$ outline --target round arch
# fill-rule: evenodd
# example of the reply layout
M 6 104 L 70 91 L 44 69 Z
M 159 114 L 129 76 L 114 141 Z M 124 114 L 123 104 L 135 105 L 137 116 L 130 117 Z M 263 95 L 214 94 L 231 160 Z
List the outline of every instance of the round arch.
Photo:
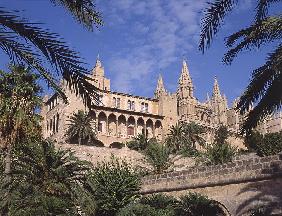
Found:
M 107 117 L 105 113 L 104 112 L 100 112 L 98 116 L 98 132 L 104 134 L 108 133 L 107 132 Z
M 112 112 L 108 117 L 108 132 L 110 136 L 116 136 L 117 134 L 117 121 L 116 114 L 115 116 Z
M 133 116 L 130 116 L 127 121 L 127 136 L 129 137 L 131 137 L 135 136 L 136 126 L 135 120 Z
M 126 119 L 124 115 L 120 115 L 118 118 L 118 131 L 117 129 L 118 133 L 118 136 L 121 137 L 126 137 Z
M 145 123 L 143 118 L 139 117 L 137 121 L 137 135 L 140 134 L 144 134 L 145 136 Z
M 149 118 L 146 122 L 146 136 L 150 139 L 154 137 L 154 125 L 152 120 L 150 119 Z
M 163 139 L 162 138 L 162 127 L 163 129 L 162 124 L 160 120 L 157 120 L 155 123 L 155 137 L 159 140 Z

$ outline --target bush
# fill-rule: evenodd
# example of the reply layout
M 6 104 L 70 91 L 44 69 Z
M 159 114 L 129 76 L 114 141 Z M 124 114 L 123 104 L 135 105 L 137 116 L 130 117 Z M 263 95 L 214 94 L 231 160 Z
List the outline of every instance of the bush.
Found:
M 146 136 L 142 134 L 138 134 L 138 136 L 133 138 L 134 139 L 126 143 L 127 147 L 132 150 L 141 151 L 146 149 L 149 143 L 149 141 Z
M 188 216 L 186 215 L 193 216 L 197 216 L 201 215 L 202 216 L 210 216 L 223 215 L 223 212 L 221 208 L 213 201 L 204 196 L 197 193 L 188 193 L 187 195 L 180 197 L 180 200 L 178 205 L 175 209 L 176 214 L 174 215 L 181 216 Z
M 122 209 L 118 215 L 119 216 L 130 216 L 134 215 L 139 216 L 147 215 L 154 216 L 175 216 L 174 207 L 177 205 L 178 201 L 174 197 L 165 195 L 163 194 L 155 194 L 153 195 L 145 196 L 140 199 L 137 203 L 131 204 L 123 209 Z
M 141 182 L 138 174 L 129 164 L 122 160 L 122 161 L 112 157 L 110 162 L 103 162 L 99 164 L 94 168 L 93 173 L 89 177 L 89 184 L 92 190 L 93 190 L 94 196 L 97 201 L 97 215 L 102 216 L 109 216 L 114 215 L 122 208 L 139 197 L 139 191 Z
M 178 124 L 175 124 L 177 125 L 171 127 L 168 135 L 166 138 L 165 142 L 169 149 L 170 149 L 171 153 L 179 153 L 183 155 L 184 156 L 196 156 L 198 151 L 196 149 L 196 145 L 204 146 L 205 145 L 205 141 L 202 137 L 203 133 L 205 133 L 205 129 L 201 126 L 193 122 L 189 123 L 182 122 Z
M 178 201 L 174 197 L 162 194 L 155 194 L 153 195 L 145 196 L 140 199 L 140 203 L 146 205 L 148 205 L 156 209 L 167 209 L 173 212 L 174 210 L 173 208 L 177 205 Z
M 73 152 L 69 150 L 56 149 L 54 143 L 43 140 L 38 140 L 33 142 L 21 143 L 14 148 L 13 161 L 13 171 L 10 179 L 4 179 L 0 177 L 0 209 L 1 215 L 79 215 L 78 211 L 84 214 L 90 215 L 95 212 L 95 202 L 92 195 L 83 187 L 86 175 L 90 169 L 90 164 L 75 157 Z
M 161 173 L 168 169 L 171 165 L 172 164 L 169 155 L 169 149 L 165 146 L 156 142 L 155 143 L 151 143 L 144 152 L 146 160 L 153 168 L 155 173 Z
M 248 148 L 252 149 L 260 156 L 266 156 L 273 155 L 277 154 L 282 151 L 282 132 L 276 133 L 271 133 L 267 134 L 264 136 L 258 132 L 254 132 L 247 136 L 245 142 Z
M 232 159 L 236 156 L 237 152 L 237 148 L 232 146 L 226 141 L 229 135 L 229 133 L 226 126 L 220 126 L 217 130 L 215 134 L 215 138 L 213 144 L 209 145 L 206 146 L 205 152 L 201 153 L 197 161 L 207 165 L 212 165 L 223 164 L 232 161 Z
M 134 204 L 130 204 L 124 208 L 120 210 L 120 212 L 116 215 L 119 216 L 169 216 L 168 214 L 164 214 L 165 211 L 161 210 L 158 210 L 148 205 L 146 205 L 138 203 L 132 203 Z M 173 216 L 172 214 L 171 216 Z
M 222 144 L 218 144 L 216 143 L 206 147 L 206 151 L 202 153 L 198 160 L 200 162 L 207 165 L 214 165 L 227 163 L 233 161 L 231 160 L 235 157 L 237 152 L 237 148 L 232 146 L 228 143 Z

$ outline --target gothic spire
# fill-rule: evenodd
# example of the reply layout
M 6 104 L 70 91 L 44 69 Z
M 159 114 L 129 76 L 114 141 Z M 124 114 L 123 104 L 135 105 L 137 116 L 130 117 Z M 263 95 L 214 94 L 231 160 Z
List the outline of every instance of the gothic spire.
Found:
M 179 81 L 180 86 L 182 84 L 190 86 L 188 87 L 193 87 L 192 83 L 192 79 L 191 79 L 187 64 L 185 60 L 183 60 L 181 73 Z
M 92 72 L 94 76 L 102 76 L 103 78 L 104 74 L 104 71 L 100 58 L 99 54 L 98 53 L 96 61 L 95 66 Z
M 192 80 L 190 76 L 189 70 L 187 64 L 185 60 L 183 60 L 181 74 L 179 79 L 178 94 L 179 97 L 184 99 L 185 98 L 193 98 L 193 87 Z
M 99 54 L 98 53 L 96 60 L 95 68 L 96 67 L 102 67 L 102 63 L 101 63 Z
M 216 98 L 221 97 L 221 95 L 218 82 L 217 79 L 217 78 L 215 75 L 213 90 L 212 96 L 214 97 L 218 97 Z
M 160 95 L 161 94 L 166 92 L 163 81 L 161 74 L 159 74 L 159 76 L 156 89 L 155 92 L 155 96 L 157 99 Z

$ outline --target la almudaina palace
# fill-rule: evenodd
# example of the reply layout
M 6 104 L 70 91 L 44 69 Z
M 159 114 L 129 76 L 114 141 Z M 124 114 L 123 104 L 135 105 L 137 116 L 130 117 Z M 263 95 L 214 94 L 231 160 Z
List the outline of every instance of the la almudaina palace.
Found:
M 166 90 L 161 75 L 159 77 L 153 99 L 149 98 L 111 91 L 110 84 L 110 79 L 106 78 L 103 66 L 99 57 L 92 72 L 93 84 L 99 89 L 100 99 L 100 103 L 94 105 L 89 113 L 93 118 L 93 126 L 97 131 L 97 138 L 107 146 L 114 142 L 124 142 L 141 133 L 145 134 L 149 138 L 155 137 L 160 140 L 164 139 L 171 126 L 176 124 L 181 121 L 188 122 L 194 122 L 207 128 L 210 133 L 207 133 L 207 139 L 211 139 L 212 133 L 219 125 L 226 125 L 231 132 L 237 133 L 243 118 L 236 109 L 236 99 L 233 103 L 232 107 L 228 107 L 227 98 L 220 90 L 217 79 L 215 78 L 211 97 L 207 96 L 206 101 L 202 102 L 198 101 L 194 96 L 194 87 L 186 61 L 183 61 L 178 84 L 177 92 L 171 93 Z M 42 109 L 42 115 L 44 119 L 43 132 L 45 137 L 51 137 L 60 140 L 64 140 L 64 135 L 68 125 L 68 119 L 74 112 L 87 109 L 80 98 L 66 87 L 63 87 L 70 102 L 66 104 L 55 94 L 50 97 L 46 96 L 44 99 L 44 105 Z M 268 118 L 257 128 L 261 133 L 276 132 L 282 130 L 282 116 L 280 112 Z

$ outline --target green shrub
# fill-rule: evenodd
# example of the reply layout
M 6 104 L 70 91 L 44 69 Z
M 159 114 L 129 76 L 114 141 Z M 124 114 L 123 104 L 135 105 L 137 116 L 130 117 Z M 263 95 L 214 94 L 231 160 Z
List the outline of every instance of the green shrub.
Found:
M 124 208 L 120 210 L 120 212 L 116 215 L 119 216 L 174 216 L 171 214 L 167 214 L 169 213 L 165 210 L 158 210 L 148 205 L 146 205 L 138 203 L 132 203 L 134 204 L 130 204 Z
M 271 133 L 267 134 L 264 136 L 261 134 L 257 132 L 253 132 L 247 137 L 246 138 L 245 142 L 248 148 L 250 148 L 254 150 L 260 156 L 266 156 L 273 155 L 277 154 L 282 151 L 282 132 L 276 133 Z
M 200 146 L 204 146 L 205 145 L 205 141 L 202 137 L 202 136 L 205 131 L 205 129 L 201 126 L 193 122 L 189 123 L 182 122 L 178 124 L 175 124 L 177 125 L 171 127 L 168 136 L 167 136 L 165 141 L 166 145 L 170 149 L 171 153 L 179 153 L 183 155 L 188 157 L 197 155 L 196 145 L 199 144 Z
M 39 140 L 29 143 L 22 143 L 16 146 L 13 153 L 13 171 L 10 179 L 4 179 L 0 177 L 0 215 L 81 215 L 77 212 L 90 215 L 95 212 L 95 202 L 92 195 L 84 186 L 85 177 L 90 169 L 90 164 L 75 157 L 73 152 L 69 150 L 56 149 L 54 143 L 44 140 Z M 1 214 L 3 212 L 7 213 Z
M 152 194 L 154 195 L 144 196 L 140 199 L 140 203 L 145 205 L 149 205 L 157 209 L 164 209 L 168 207 L 172 207 L 175 206 L 178 201 L 174 197 L 163 194 Z
M 202 153 L 199 159 L 200 162 L 203 162 L 203 164 L 210 165 L 214 165 L 227 163 L 232 161 L 232 159 L 236 156 L 237 148 L 232 146 L 228 143 L 224 143 L 226 144 L 215 144 L 208 146 L 207 145 L 206 151 Z
M 196 157 L 200 156 L 200 153 L 197 149 L 193 148 L 185 148 L 185 147 L 179 151 L 178 154 L 179 154 L 185 157 Z
M 125 161 L 116 159 L 117 158 L 112 157 L 110 162 L 103 162 L 97 165 L 94 169 L 92 173 L 89 178 L 89 184 L 94 194 L 95 200 L 97 200 L 97 215 L 102 216 L 109 216 L 114 215 L 122 208 L 139 197 L 139 191 L 141 182 L 139 176 L 135 170 L 127 163 Z
M 142 134 L 138 134 L 138 136 L 133 138 L 134 139 L 126 143 L 127 147 L 132 150 L 141 151 L 146 149 L 149 143 L 149 141 L 146 136 Z
M 157 173 L 161 173 L 168 169 L 171 165 L 172 164 L 169 155 L 169 149 L 165 146 L 156 142 L 157 143 L 151 143 L 144 152 L 147 162 L 154 168 L 154 172 Z
M 213 143 L 212 144 L 205 147 L 205 151 L 201 153 L 198 159 L 198 162 L 208 165 L 212 165 L 223 164 L 229 162 L 231 162 L 234 157 L 236 156 L 237 152 L 237 148 L 230 145 L 227 141 L 227 139 L 229 135 L 229 133 L 226 126 L 220 126 L 217 130 L 215 134 L 215 138 Z
M 176 214 L 174 215 L 181 216 L 188 216 L 186 215 L 193 216 L 213 216 L 222 215 L 223 212 L 219 206 L 214 202 L 207 197 L 199 194 L 197 193 L 188 193 L 187 195 L 180 197 L 180 200 L 178 205 L 175 209 Z

